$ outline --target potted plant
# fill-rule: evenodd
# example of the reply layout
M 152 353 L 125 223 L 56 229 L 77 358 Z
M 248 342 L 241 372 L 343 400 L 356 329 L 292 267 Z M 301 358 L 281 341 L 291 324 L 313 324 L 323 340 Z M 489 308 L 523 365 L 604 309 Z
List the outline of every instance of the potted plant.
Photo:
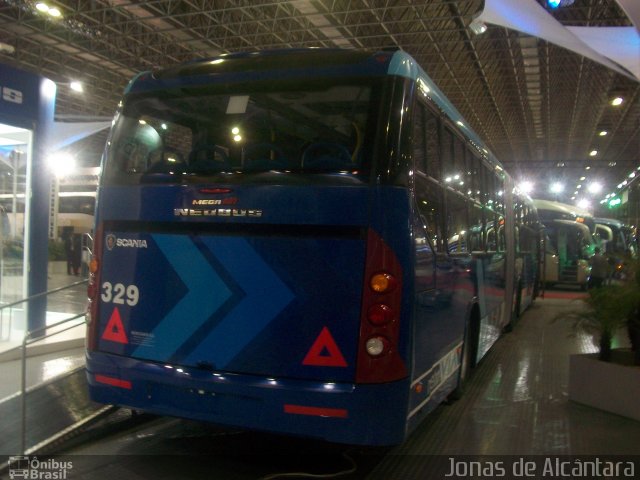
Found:
M 640 314 L 640 289 L 634 280 L 620 285 L 612 285 L 591 289 L 583 300 L 585 308 L 572 311 L 558 316 L 572 321 L 572 335 L 582 332 L 593 334 L 600 349 L 597 354 L 576 354 L 570 356 L 569 373 L 569 396 L 570 400 L 621 415 L 640 420 L 640 404 L 637 400 L 640 396 L 640 367 L 634 366 L 632 361 L 633 355 L 631 349 L 612 349 L 612 341 L 615 335 L 626 326 L 631 330 L 630 319 L 636 320 Z
M 610 361 L 612 356 L 612 341 L 615 334 L 621 329 L 626 326 L 637 310 L 640 306 L 640 290 L 634 285 L 629 284 L 625 285 L 609 285 L 588 290 L 587 296 L 583 300 L 585 308 L 562 314 L 557 318 L 563 318 L 572 321 L 572 336 L 582 331 L 592 335 L 596 338 L 599 349 L 598 358 L 603 361 Z
M 640 366 L 640 301 L 637 301 L 635 305 L 630 311 L 627 318 L 627 329 L 630 343 L 633 354 L 633 364 Z M 640 296 L 638 293 L 640 290 L 640 260 L 634 259 L 627 263 L 630 274 L 630 279 L 627 288 L 629 288 L 633 294 Z

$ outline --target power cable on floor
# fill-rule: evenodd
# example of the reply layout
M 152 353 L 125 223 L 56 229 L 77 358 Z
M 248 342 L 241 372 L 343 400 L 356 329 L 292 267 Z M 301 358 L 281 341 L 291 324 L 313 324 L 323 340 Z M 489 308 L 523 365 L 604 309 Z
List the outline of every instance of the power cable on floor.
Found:
M 317 479 L 326 478 L 335 478 L 355 473 L 357 469 L 357 465 L 354 459 L 347 453 L 343 451 L 342 456 L 351 465 L 348 469 L 333 473 L 320 474 L 316 474 L 304 472 L 296 472 L 274 473 L 261 478 L 260 480 L 272 480 L 278 478 L 313 478 Z

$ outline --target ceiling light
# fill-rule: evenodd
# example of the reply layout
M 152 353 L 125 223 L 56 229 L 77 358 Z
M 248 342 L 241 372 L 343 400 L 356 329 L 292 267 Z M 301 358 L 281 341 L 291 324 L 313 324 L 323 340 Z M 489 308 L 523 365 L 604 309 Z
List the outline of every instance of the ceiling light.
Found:
M 592 183 L 588 186 L 588 191 L 593 194 L 595 194 L 600 193 L 602 189 L 602 185 L 600 183 L 596 182 Z
M 599 136 L 606 136 L 608 133 L 608 131 L 604 130 L 603 130 L 599 132 Z
M 62 16 L 61 12 L 58 8 L 54 7 L 50 7 L 46 3 L 42 2 L 38 2 L 35 6 L 36 9 L 41 12 L 57 18 Z
M 611 105 L 616 106 L 618 106 L 622 104 L 624 100 L 622 97 L 616 97 L 611 101 Z
M 487 25 L 483 22 L 477 19 L 474 19 L 469 25 L 469 27 L 473 33 L 477 35 L 482 34 L 488 29 Z
M 560 193 L 564 190 L 564 186 L 563 184 L 559 182 L 556 182 L 551 185 L 550 189 L 552 193 Z
M 47 158 L 47 162 L 51 171 L 53 172 L 56 177 L 61 178 L 72 173 L 75 168 L 76 162 L 74 157 L 68 154 L 61 153 L 57 153 Z
M 585 209 L 589 209 L 591 206 L 590 202 L 586 199 L 582 199 L 577 202 L 577 206 L 580 208 Z
M 525 193 L 529 193 L 533 191 L 534 184 L 532 182 L 528 181 L 524 181 L 520 183 L 519 187 L 520 191 L 524 192 Z
M 573 4 L 575 0 L 547 0 L 547 4 L 550 8 L 555 9 L 560 7 L 564 7 L 569 6 Z
M 9 54 L 13 54 L 15 51 L 15 47 L 9 44 L 2 42 L 0 42 L 0 52 L 4 52 Z
M 599 153 L 598 152 L 597 150 L 593 150 L 588 154 L 591 156 L 595 156 Z
M 83 92 L 83 86 L 81 82 L 77 81 L 71 81 L 69 85 L 71 90 L 81 93 Z

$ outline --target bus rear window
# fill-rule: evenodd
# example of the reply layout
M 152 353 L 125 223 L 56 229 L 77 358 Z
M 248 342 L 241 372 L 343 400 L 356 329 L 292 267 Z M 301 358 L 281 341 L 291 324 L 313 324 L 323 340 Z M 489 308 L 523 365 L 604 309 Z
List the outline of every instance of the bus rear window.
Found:
M 306 173 L 349 172 L 357 174 L 368 168 L 370 141 L 372 87 L 365 84 L 341 84 L 325 86 L 320 89 L 288 89 L 250 92 L 212 93 L 210 89 L 189 89 L 187 93 L 168 91 L 127 98 L 117 117 L 108 147 L 105 168 L 105 180 L 110 183 L 153 182 L 162 176 L 163 181 L 177 181 L 194 176 L 213 175 L 223 172 L 243 173 L 273 171 L 292 171 Z

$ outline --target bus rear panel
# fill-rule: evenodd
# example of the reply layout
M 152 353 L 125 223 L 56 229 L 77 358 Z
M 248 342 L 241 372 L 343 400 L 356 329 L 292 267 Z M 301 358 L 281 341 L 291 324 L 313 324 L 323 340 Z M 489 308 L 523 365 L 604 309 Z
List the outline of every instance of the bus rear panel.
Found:
M 163 414 L 352 443 L 397 443 L 404 437 L 406 411 L 396 408 L 375 422 L 382 404 L 407 405 L 407 332 L 402 330 L 403 267 L 383 237 L 386 229 L 408 228 L 397 221 L 393 225 L 371 206 L 382 201 L 402 207 L 407 204 L 407 189 L 372 186 L 372 152 L 379 121 L 380 100 L 388 88 L 379 61 L 366 70 L 368 75 L 355 75 L 352 64 L 317 70 L 319 78 L 310 79 L 309 51 L 304 54 L 301 67 L 273 72 L 282 58 L 275 56 L 263 74 L 243 73 L 247 58 L 236 57 L 238 73 L 230 72 L 218 84 L 194 64 L 185 71 L 140 78 L 129 87 L 106 148 L 97 214 L 97 245 L 92 276 L 88 358 L 89 386 L 93 399 Z M 366 277 L 377 276 L 394 285 L 375 292 Z M 220 64 L 234 71 L 233 59 Z

